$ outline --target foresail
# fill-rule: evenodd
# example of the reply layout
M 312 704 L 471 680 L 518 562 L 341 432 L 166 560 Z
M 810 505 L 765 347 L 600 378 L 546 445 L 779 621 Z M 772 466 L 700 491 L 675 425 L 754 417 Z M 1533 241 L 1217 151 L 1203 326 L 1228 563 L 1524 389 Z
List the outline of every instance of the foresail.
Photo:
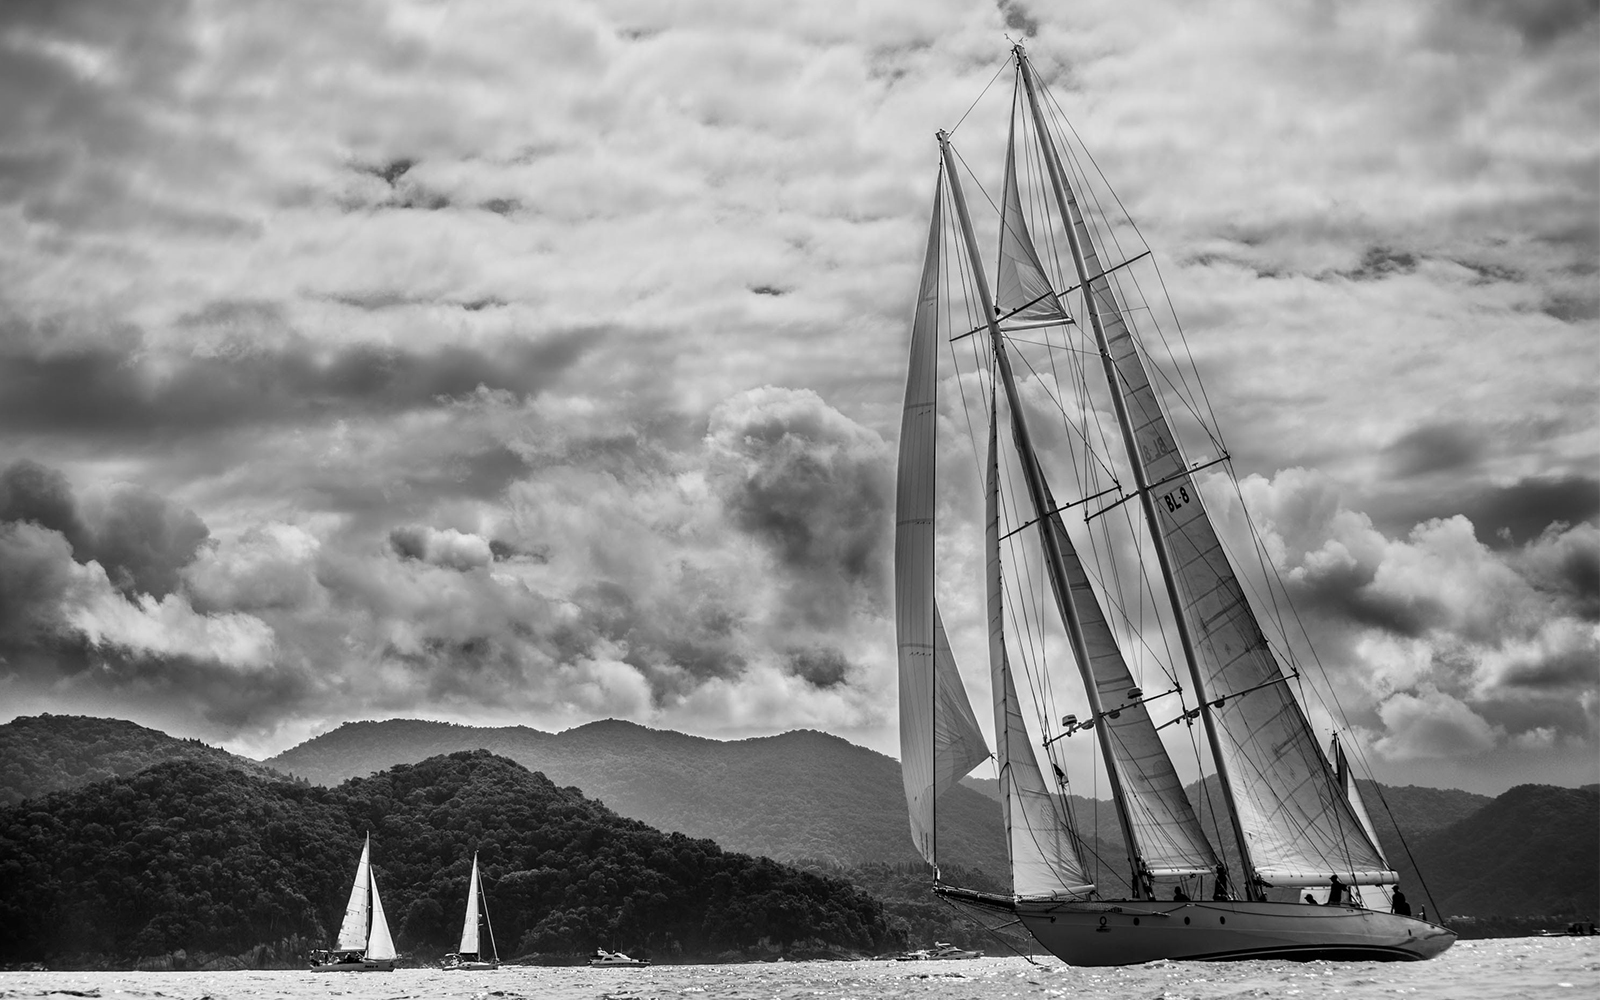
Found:
M 1074 847 L 1059 798 L 1052 794 L 1039 766 L 1028 733 L 1009 664 L 1004 637 L 1004 606 L 999 540 L 997 434 L 991 410 L 986 511 L 986 588 L 989 622 L 990 661 L 999 781 L 1014 894 L 1026 898 L 1081 897 L 1094 888 Z
M 379 895 L 375 875 L 371 879 L 372 921 L 370 933 L 367 939 L 365 956 L 368 961 L 384 961 L 396 958 L 396 953 Z
M 1390 868 L 1370 816 L 1357 786 L 1355 776 L 1339 740 L 1336 735 L 1332 741 L 1332 751 L 1337 779 L 1364 832 L 1380 858 L 1385 861 L 1384 868 Z M 1379 885 L 1379 892 L 1386 906 L 1392 902 L 1391 890 L 1386 887 L 1392 883 L 1386 876 Z M 1399 881 L 1397 872 L 1394 881 Z
M 475 853 L 472 866 L 463 929 L 457 953 L 477 955 L 479 951 L 479 881 L 477 857 Z
M 1015 128 L 1013 115 L 1013 124 L 1007 152 L 999 260 L 996 280 L 994 305 L 1006 329 L 1052 325 L 1069 322 L 1067 314 L 1046 275 L 1029 232 L 1022 206 L 1015 168 Z
M 1319 749 L 1313 733 L 1269 647 L 1202 503 L 1197 485 L 1182 456 L 1075 201 L 1068 204 L 1089 277 L 1087 288 L 1103 324 L 1109 355 L 1129 411 L 1135 443 L 1144 465 L 1162 535 L 1169 549 L 1181 613 L 1190 624 L 1207 699 L 1220 703 L 1213 713 L 1240 820 L 1257 873 L 1270 884 L 1297 885 L 1321 873 L 1379 871 L 1386 867 L 1366 836 Z
M 1141 697 L 1134 695 L 1135 683 L 1102 607 L 1057 511 L 1053 497 L 1045 486 L 1049 522 L 1055 532 L 1089 660 L 1089 670 L 1106 714 L 1098 722 L 1107 728 L 1143 865 L 1153 876 L 1212 873 L 1219 863 Z
M 366 947 L 368 922 L 370 907 L 370 835 L 361 854 L 335 947 L 341 951 L 358 951 Z
M 934 600 L 934 532 L 935 478 L 939 247 L 942 224 L 941 201 L 936 194 L 919 296 L 913 323 L 897 473 L 895 565 L 899 708 L 902 771 L 913 839 L 925 859 L 935 864 L 934 797 L 989 755 L 952 656 Z

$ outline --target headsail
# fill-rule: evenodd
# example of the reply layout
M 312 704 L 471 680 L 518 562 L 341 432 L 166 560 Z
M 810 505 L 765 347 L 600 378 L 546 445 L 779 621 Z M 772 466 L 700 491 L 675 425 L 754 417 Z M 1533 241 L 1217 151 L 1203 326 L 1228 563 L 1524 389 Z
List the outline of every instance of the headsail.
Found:
M 464 955 L 475 955 L 479 953 L 479 877 L 477 856 L 475 852 L 473 860 L 463 928 L 458 953 Z
M 934 550 L 936 386 L 939 256 L 942 222 L 941 199 L 936 193 L 919 296 L 914 317 L 899 454 L 896 506 L 896 618 L 899 670 L 899 705 L 902 772 L 913 839 L 925 859 L 936 864 L 934 798 L 988 756 L 988 751 L 954 661 L 934 599 Z
M 391 960 L 397 957 L 378 891 L 375 875 L 371 875 L 372 922 L 370 933 L 366 941 L 365 959 L 370 962 Z
M 988 450 L 986 505 L 986 587 L 989 621 L 989 639 L 998 771 L 1014 894 L 1026 898 L 1081 897 L 1094 888 L 1082 865 L 1065 820 L 1062 803 L 1046 783 L 1029 738 L 1006 651 L 1004 631 L 1004 602 L 999 537 L 997 422 L 993 405 Z
M 1006 330 L 1057 325 L 1071 322 L 1047 276 L 1030 235 L 1022 205 L 1015 167 L 1015 116 L 1008 142 L 1000 240 L 1000 254 L 996 280 L 994 306 Z
M 368 934 L 368 921 L 370 910 L 370 833 L 361 854 L 335 947 L 340 951 L 359 951 L 366 947 Z

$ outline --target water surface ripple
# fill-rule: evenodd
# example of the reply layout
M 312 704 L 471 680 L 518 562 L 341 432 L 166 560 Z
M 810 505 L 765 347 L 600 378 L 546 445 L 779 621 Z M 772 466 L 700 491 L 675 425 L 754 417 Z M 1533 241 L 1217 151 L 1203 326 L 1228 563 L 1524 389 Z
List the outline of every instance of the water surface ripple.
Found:
M 1019 957 L 921 963 L 873 962 L 811 962 L 614 969 L 507 967 L 493 972 L 468 973 L 415 969 L 383 974 L 314 974 L 302 971 L 150 973 L 108 972 L 0 972 L 0 999 L 94 997 L 118 1000 L 332 1000 L 818 1000 L 989 1000 L 1064 997 L 1102 1000 L 1232 1000 L 1236 998 L 1449 998 L 1453 1000 L 1543 1000 L 1600 996 L 1600 937 L 1585 938 L 1525 938 L 1459 942 L 1441 958 L 1421 963 L 1298 963 L 1263 961 L 1215 964 L 1167 962 L 1108 969 L 1077 969 L 1048 958 L 1033 964 Z

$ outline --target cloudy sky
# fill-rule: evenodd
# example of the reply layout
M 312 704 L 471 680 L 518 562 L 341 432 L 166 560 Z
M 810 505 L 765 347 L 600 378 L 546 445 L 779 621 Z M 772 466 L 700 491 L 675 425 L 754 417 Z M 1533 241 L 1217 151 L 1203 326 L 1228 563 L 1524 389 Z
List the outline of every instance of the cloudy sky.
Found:
M 1500 791 L 1514 783 L 1600 781 L 1600 400 L 1600 26 L 1595 0 L 987 2 L 310 0 L 13 0 L 0 8 L 0 718 L 47 712 L 117 716 L 263 757 L 349 719 L 406 716 L 555 730 L 609 716 L 721 738 L 814 727 L 896 753 L 890 573 L 894 455 L 908 326 L 937 164 L 933 130 L 957 123 L 1021 38 L 1155 248 L 1213 396 L 1257 524 L 1316 633 L 1380 780 Z

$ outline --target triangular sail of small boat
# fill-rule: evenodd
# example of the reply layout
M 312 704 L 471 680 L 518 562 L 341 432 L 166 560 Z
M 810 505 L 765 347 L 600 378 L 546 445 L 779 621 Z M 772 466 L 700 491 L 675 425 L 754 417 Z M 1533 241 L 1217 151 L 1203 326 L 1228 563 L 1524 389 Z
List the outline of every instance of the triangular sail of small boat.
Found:
M 1240 826 L 1244 829 L 1255 874 L 1274 885 L 1308 885 L 1326 882 L 1330 872 L 1341 871 L 1365 882 L 1393 881 L 1395 877 L 1361 828 L 1279 666 L 1222 547 L 1107 277 L 1080 208 L 1067 186 L 1068 212 L 1087 278 L 1085 293 L 1103 331 L 1114 385 L 1128 406 L 1133 444 L 1151 489 L 1160 532 L 1171 555 L 1171 568 L 1182 614 L 1190 626 L 1204 690 L 1200 695 L 1213 703 L 1212 712 Z
M 371 878 L 372 922 L 370 932 L 367 938 L 365 958 L 370 962 L 393 960 L 397 956 L 379 895 L 375 874 Z
M 1008 330 L 1056 325 L 1070 322 L 1066 311 L 1049 281 L 1030 234 L 1023 210 L 1015 167 L 1015 115 L 1008 143 L 1004 186 L 999 261 L 996 280 L 994 306 L 1003 321 L 1003 328 Z
M 479 951 L 479 884 L 478 861 L 475 852 L 469 882 L 469 890 L 465 913 L 464 924 L 458 951 L 462 955 L 477 955 Z
M 920 291 L 914 316 L 897 474 L 895 566 L 899 704 L 902 772 L 913 839 L 925 859 L 937 864 L 934 803 L 936 796 L 990 755 L 950 650 L 934 597 L 934 516 L 938 286 L 942 221 L 941 199 L 936 192 Z
M 358 951 L 366 948 L 370 907 L 370 834 L 362 850 L 335 947 L 340 951 Z
M 996 738 L 996 756 L 1014 895 L 1025 898 L 1083 897 L 1094 888 L 1075 849 L 1059 798 L 1051 793 L 1034 753 L 1013 679 L 1005 644 L 1002 570 L 999 543 L 998 466 L 995 411 L 991 405 L 986 502 L 986 587 L 989 621 L 989 641 Z

